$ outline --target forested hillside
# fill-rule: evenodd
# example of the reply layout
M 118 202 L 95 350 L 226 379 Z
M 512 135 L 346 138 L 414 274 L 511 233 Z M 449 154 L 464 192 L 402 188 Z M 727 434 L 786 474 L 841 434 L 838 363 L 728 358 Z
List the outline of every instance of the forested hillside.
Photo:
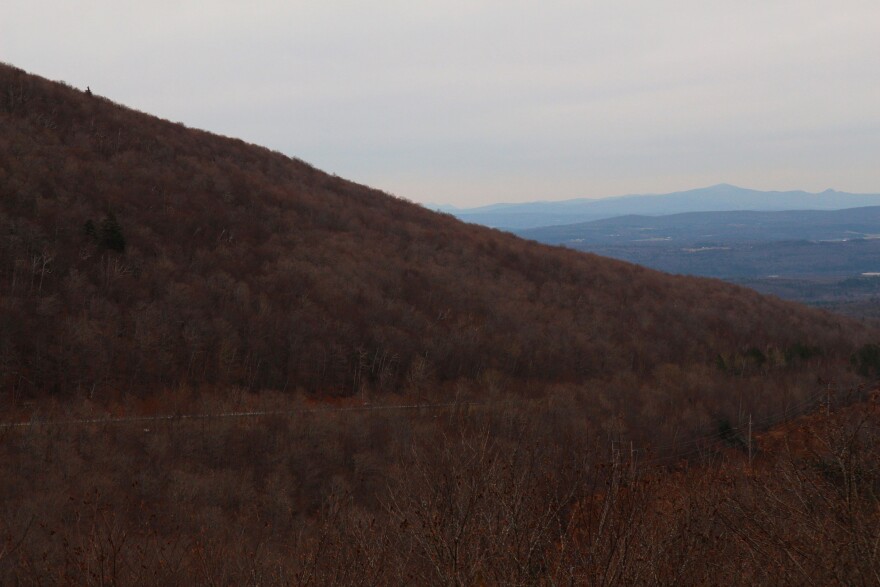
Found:
M 877 333 L 855 322 L 714 280 L 677 277 L 467 224 L 381 192 L 328 175 L 296 159 L 126 109 L 97 96 L 0 65 L 0 480 L 0 584 L 226 585 L 725 584 L 805 580 L 868 584 L 877 572 L 876 539 L 877 411 L 871 402 L 846 412 L 851 401 L 868 397 L 857 384 L 880 373 Z M 821 442 L 801 441 L 817 455 L 786 454 L 752 438 L 760 431 L 815 408 L 821 400 L 826 418 L 814 427 Z M 821 506 L 828 515 L 804 515 Z
M 418 413 L 400 411 L 299 413 L 256 420 L 166 421 L 143 424 L 39 424 L 16 430 L 0 429 L 0 579 L 7 584 L 133 585 L 642 585 L 876 585 L 880 574 L 880 498 L 880 406 L 875 400 L 845 407 L 825 406 L 813 414 L 749 436 L 745 427 L 679 442 L 685 458 L 661 458 L 627 442 L 593 442 L 576 405 L 560 400 Z
M 632 373 L 642 377 L 664 364 L 714 364 L 717 358 L 756 349 L 782 354 L 799 345 L 846 358 L 862 331 L 840 318 L 771 299 L 716 281 L 672 277 L 624 263 L 527 242 L 491 229 L 469 226 L 406 201 L 321 172 L 302 162 L 240 141 L 193 130 L 118 106 L 102 98 L 2 65 L 0 73 L 0 387 L 7 398 L 49 393 L 59 395 L 145 394 L 185 384 L 302 391 L 345 396 L 366 390 L 400 392 L 495 374 L 520 382 L 581 382 Z

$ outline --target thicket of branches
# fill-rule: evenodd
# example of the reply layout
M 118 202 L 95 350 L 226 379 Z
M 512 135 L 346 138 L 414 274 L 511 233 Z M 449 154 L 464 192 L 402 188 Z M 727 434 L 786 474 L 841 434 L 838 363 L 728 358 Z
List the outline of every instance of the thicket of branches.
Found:
M 880 571 L 880 410 L 875 400 L 825 414 L 825 410 L 754 436 L 752 466 L 745 451 L 719 436 L 689 463 L 667 460 L 662 466 L 623 450 L 610 450 L 608 438 L 571 416 L 571 406 L 545 404 L 478 410 L 464 407 L 444 412 L 325 413 L 263 420 L 164 424 L 147 430 L 130 426 L 48 426 L 4 432 L 0 450 L 0 578 L 16 584 L 139 585 L 209 584 L 384 585 L 526 585 L 539 584 L 632 585 L 877 584 Z

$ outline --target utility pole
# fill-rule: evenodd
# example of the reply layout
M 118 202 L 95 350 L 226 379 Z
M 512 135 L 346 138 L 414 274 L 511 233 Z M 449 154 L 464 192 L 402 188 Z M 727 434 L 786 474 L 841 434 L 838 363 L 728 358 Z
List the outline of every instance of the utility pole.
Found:
M 630 458 L 631 478 L 634 479 L 635 477 L 635 461 L 633 443 L 634 442 L 630 441 Z
M 748 451 L 749 467 L 751 470 L 752 462 L 752 417 L 750 412 L 749 416 L 748 429 Z

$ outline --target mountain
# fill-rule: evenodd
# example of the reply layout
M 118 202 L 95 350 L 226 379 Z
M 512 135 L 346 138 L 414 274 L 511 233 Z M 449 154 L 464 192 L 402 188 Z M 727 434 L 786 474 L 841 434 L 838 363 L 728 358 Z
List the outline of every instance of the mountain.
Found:
M 794 469 L 758 455 L 732 470 L 714 467 L 728 460 L 742 463 L 755 433 L 825 402 L 824 413 L 845 403 L 845 391 L 880 372 L 877 332 L 857 322 L 714 280 L 675 276 L 477 226 L 325 173 L 279 153 L 135 112 L 92 94 L 0 65 L 0 501 L 0 583 L 94 585 L 266 584 L 640 584 L 790 584 L 814 575 L 817 582 L 859 582 L 876 570 L 876 419 L 817 429 L 815 447 Z M 775 491 L 762 495 L 754 472 Z
M 0 70 L 0 297 L 0 387 L 14 397 L 41 394 L 103 396 L 190 386 L 296 390 L 322 395 L 350 395 L 367 391 L 400 393 L 499 375 L 517 384 L 592 381 L 630 372 L 647 376 L 660 364 L 711 364 L 719 354 L 734 354 L 745 349 L 812 345 L 846 353 L 863 331 L 845 320 L 715 281 L 669 276 L 624 263 L 525 241 L 510 234 L 462 223 L 454 218 L 322 172 L 301 161 L 236 140 L 186 128 L 116 105 L 105 99 L 4 66 Z
M 599 199 L 577 199 L 564 201 L 515 204 L 497 204 L 475 208 L 448 210 L 455 216 L 467 222 L 493 227 L 517 230 L 556 225 L 565 225 L 627 215 L 666 215 L 693 212 L 730 211 L 826 210 L 880 205 L 880 194 L 854 194 L 829 190 L 819 193 L 799 191 L 761 191 L 746 189 L 726 184 L 720 184 L 715 186 L 659 195 L 632 195 Z
M 880 236 L 880 206 L 827 211 L 814 210 L 695 212 L 659 216 L 633 215 L 621 216 L 590 222 L 516 230 L 515 233 L 523 237 L 550 244 L 634 244 L 661 240 L 671 245 L 692 246 L 737 242 L 805 240 L 810 241 L 844 241 L 858 239 L 872 239 Z

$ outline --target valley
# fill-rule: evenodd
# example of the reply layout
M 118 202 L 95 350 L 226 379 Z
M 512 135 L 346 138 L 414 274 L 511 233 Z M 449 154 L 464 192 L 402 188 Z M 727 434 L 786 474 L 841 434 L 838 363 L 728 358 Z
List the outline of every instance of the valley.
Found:
M 665 216 L 624 216 L 580 224 L 553 226 L 517 231 L 523 237 L 628 261 L 669 273 L 719 278 L 752 288 L 759 292 L 841 312 L 859 318 L 875 319 L 880 307 L 880 282 L 875 280 L 880 249 L 876 235 L 880 228 L 880 207 L 866 207 L 829 211 L 802 210 L 765 212 L 741 211 L 685 213 Z

